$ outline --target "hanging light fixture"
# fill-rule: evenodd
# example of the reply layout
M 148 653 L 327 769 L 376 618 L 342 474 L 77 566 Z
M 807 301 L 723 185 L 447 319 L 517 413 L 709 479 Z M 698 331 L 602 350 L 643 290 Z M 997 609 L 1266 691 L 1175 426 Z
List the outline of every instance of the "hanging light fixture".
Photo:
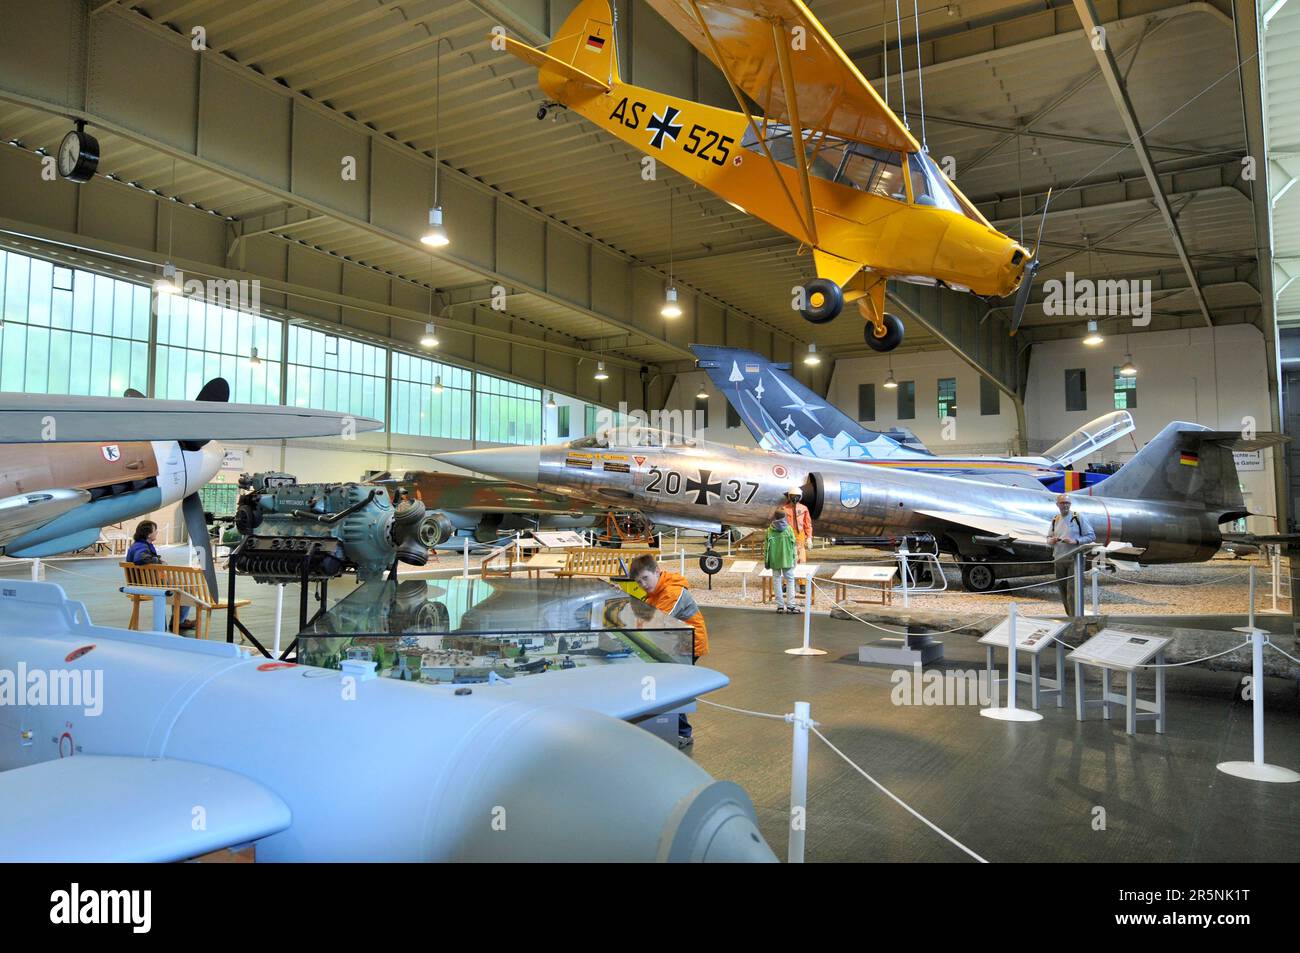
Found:
M 1120 367 L 1118 372 L 1121 376 L 1128 377 L 1133 377 L 1137 375 L 1137 367 L 1133 362 L 1129 348 L 1129 340 L 1126 334 L 1126 351 L 1124 364 Z
M 261 362 L 258 352 L 258 348 L 254 345 L 251 349 L 248 363 L 251 366 L 260 366 Z
M 437 375 L 432 390 L 434 394 L 442 394 L 444 390 L 441 377 L 440 375 Z
M 430 322 L 425 324 L 425 330 L 420 340 L 420 346 L 431 349 L 437 347 L 439 342 L 436 336 L 434 324 Z
M 443 211 L 439 201 L 440 162 L 439 158 L 440 138 L 440 57 L 443 38 L 440 36 L 436 44 L 435 85 L 435 113 L 434 178 L 433 203 L 428 214 L 428 227 L 420 239 L 423 244 L 432 247 L 446 247 L 450 241 L 443 224 Z
M 820 357 L 817 352 L 816 343 L 810 343 L 806 354 L 803 360 L 804 365 L 815 366 L 820 365 L 821 361 Z
M 443 225 L 443 212 L 441 206 L 437 205 L 429 209 L 428 218 L 428 227 L 420 239 L 423 244 L 433 247 L 443 247 L 449 245 L 449 239 Z
M 549 394 L 548 399 L 546 403 L 546 408 L 551 410 L 556 409 L 558 405 L 557 405 L 553 392 Z
M 605 369 L 605 363 L 602 361 L 597 361 L 597 369 L 594 375 L 594 379 L 598 381 L 603 381 L 607 380 L 609 376 Z
M 174 202 L 169 206 L 168 224 L 169 228 L 168 245 L 168 257 L 164 264 L 162 277 L 154 281 L 153 286 L 156 293 L 160 295 L 171 295 L 180 294 L 183 290 L 179 281 L 176 266 L 171 262 L 170 257 L 173 251 L 174 225 Z M 176 175 L 176 162 L 173 158 L 172 179 L 171 190 L 174 198 Z
M 702 383 L 696 395 L 696 399 L 702 401 L 709 400 L 710 396 L 705 387 Z
M 898 386 L 891 369 L 888 373 L 887 377 L 882 386 L 887 389 L 896 389 Z
M 154 281 L 153 286 L 156 293 L 160 295 L 174 295 L 181 293 L 181 288 L 177 278 L 177 268 L 172 262 L 168 261 L 164 263 L 162 276 Z
M 682 310 L 678 302 L 678 292 L 674 285 L 670 285 L 667 289 L 665 297 L 665 302 L 661 309 L 661 316 L 668 318 L 676 318 L 681 316 Z
M 1083 340 L 1083 344 L 1089 346 L 1096 346 L 1101 344 L 1104 339 L 1098 329 L 1098 322 L 1090 319 L 1087 323 L 1087 334 Z

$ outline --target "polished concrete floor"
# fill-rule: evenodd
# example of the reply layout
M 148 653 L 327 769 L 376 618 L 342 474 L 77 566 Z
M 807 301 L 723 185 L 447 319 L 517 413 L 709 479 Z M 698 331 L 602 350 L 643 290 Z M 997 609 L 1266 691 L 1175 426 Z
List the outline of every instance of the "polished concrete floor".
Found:
M 891 702 L 892 668 L 858 665 L 857 647 L 878 634 L 858 623 L 814 615 L 813 642 L 830 654 L 811 658 L 785 655 L 801 638 L 803 619 L 755 609 L 705 608 L 712 652 L 702 663 L 730 675 L 732 685 L 710 697 L 722 704 L 776 714 L 788 713 L 796 700 L 808 701 L 823 733 L 866 771 L 942 829 L 990 861 L 1300 861 L 1300 784 L 1264 784 L 1237 779 L 1215 770 L 1216 762 L 1251 758 L 1251 707 L 1239 698 L 1239 675 L 1188 668 L 1173 669 L 1169 674 L 1167 734 L 1158 737 L 1150 723 L 1141 723 L 1136 738 L 1125 734 L 1121 710 L 1107 723 L 1095 710 L 1084 724 L 1074 720 L 1072 681 L 1064 709 L 1049 699 L 1041 722 L 1016 724 L 980 718 L 974 706 L 896 706 Z M 967 856 L 898 807 L 814 737 L 811 746 L 806 858 L 810 861 L 967 861 Z M 702 705 L 691 719 L 697 730 L 693 758 L 716 777 L 738 782 L 754 800 L 765 836 L 781 858 L 786 856 L 791 731 L 788 725 Z M 65 560 L 48 563 L 46 577 L 83 601 L 98 624 L 125 624 L 128 613 L 115 560 Z M 1268 679 L 1266 693 L 1267 760 L 1300 771 L 1300 700 L 1295 682 Z M 240 594 L 255 600 L 240 616 L 270 645 L 275 590 L 240 582 Z M 969 636 L 947 636 L 945 669 L 982 668 L 984 651 Z M 26 562 L 2 560 L 0 577 L 29 578 Z M 285 632 L 296 631 L 296 588 L 286 592 Z M 352 583 L 344 579 L 331 586 L 331 601 L 347 593 Z
M 1125 735 L 1121 709 L 1106 723 L 1095 709 L 1086 723 L 1075 721 L 1072 680 L 1064 709 L 1047 700 L 1040 723 L 1008 723 L 981 717 L 974 706 L 898 706 L 891 702 L 891 669 L 856 662 L 866 629 L 858 623 L 814 615 L 811 640 L 828 655 L 796 658 L 782 651 L 801 643 L 802 619 L 761 610 L 706 608 L 712 653 L 702 662 L 731 676 L 731 686 L 709 697 L 730 706 L 778 714 L 791 711 L 794 700 L 808 701 L 822 732 L 850 758 L 917 811 L 989 861 L 1300 861 L 1300 784 L 1266 784 L 1237 779 L 1216 770 L 1218 761 L 1251 759 L 1251 705 L 1238 698 L 1239 675 L 1184 669 L 1169 672 L 1167 733 L 1157 736 L 1151 723 L 1139 723 L 1137 736 Z M 890 801 L 815 737 L 811 741 L 806 857 L 810 861 L 962 861 L 970 858 Z M 704 706 L 692 720 L 696 727 L 695 760 L 717 777 L 737 781 L 755 801 L 764 835 L 783 858 L 788 838 L 791 728 L 787 725 Z M 1300 704 L 1295 683 L 1270 679 L 1265 686 L 1267 760 L 1300 771 Z M 982 668 L 985 650 L 969 637 L 946 636 L 946 669 Z

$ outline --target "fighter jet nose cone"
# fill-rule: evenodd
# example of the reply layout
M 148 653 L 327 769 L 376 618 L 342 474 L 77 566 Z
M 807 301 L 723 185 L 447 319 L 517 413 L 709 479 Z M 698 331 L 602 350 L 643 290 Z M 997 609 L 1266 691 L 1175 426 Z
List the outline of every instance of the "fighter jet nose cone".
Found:
M 540 447 L 501 447 L 488 449 L 455 452 L 435 455 L 435 459 L 447 464 L 499 479 L 530 484 L 537 483 L 540 457 Z

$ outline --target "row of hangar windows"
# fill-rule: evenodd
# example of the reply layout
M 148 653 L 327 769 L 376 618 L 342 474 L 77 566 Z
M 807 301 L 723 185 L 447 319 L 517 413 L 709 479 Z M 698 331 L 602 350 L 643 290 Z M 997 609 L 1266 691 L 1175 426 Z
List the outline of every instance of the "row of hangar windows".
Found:
M 1086 368 L 1064 370 L 1066 411 L 1088 411 Z M 1134 409 L 1137 405 L 1137 377 L 1122 374 L 1120 365 L 1113 369 L 1112 399 L 1115 409 Z M 937 382 L 936 406 L 938 419 L 957 416 L 957 383 L 955 378 L 940 378 Z M 898 380 L 895 390 L 897 402 L 896 420 L 911 420 L 916 418 L 916 401 L 915 382 L 910 380 Z M 875 383 L 864 383 L 858 387 L 858 421 L 873 422 L 877 419 Z M 985 416 L 1000 414 L 1000 393 L 992 383 L 980 377 L 980 415 Z
M 389 432 L 427 437 L 527 444 L 580 435 L 569 405 L 556 407 L 554 432 L 544 432 L 543 392 L 538 388 L 396 350 L 382 346 L 292 323 L 285 332 L 284 321 L 186 296 L 157 294 L 148 286 L 0 249 L 0 391 L 121 397 L 128 389 L 149 393 L 150 313 L 156 299 L 153 396 L 164 399 L 192 399 L 206 381 L 221 375 L 231 384 L 232 402 L 293 405 L 383 419 Z M 582 424 L 593 427 L 598 408 L 587 404 Z

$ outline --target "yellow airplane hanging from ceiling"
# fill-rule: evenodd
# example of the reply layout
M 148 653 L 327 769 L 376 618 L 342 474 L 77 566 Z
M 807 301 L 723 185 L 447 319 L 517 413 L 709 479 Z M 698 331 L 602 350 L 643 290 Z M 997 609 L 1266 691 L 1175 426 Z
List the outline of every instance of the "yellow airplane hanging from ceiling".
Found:
M 581 0 L 545 51 L 504 36 L 492 36 L 493 43 L 539 68 L 539 84 L 548 99 L 537 113 L 543 119 L 548 108 L 567 107 L 745 211 L 767 222 L 811 248 L 817 277 L 804 285 L 800 313 L 817 325 L 835 319 L 846 301 L 855 301 L 866 322 L 864 340 L 877 351 L 892 351 L 904 337 L 901 319 L 884 311 L 886 278 L 942 286 L 987 296 L 1007 296 L 1020 287 L 1011 327 L 1017 329 L 1039 260 L 1017 242 L 993 228 L 938 167 L 800 0 L 648 0 L 649 4 L 722 71 L 741 110 L 725 110 L 620 82 L 609 0 Z M 793 147 L 792 130 L 799 130 L 803 148 Z

